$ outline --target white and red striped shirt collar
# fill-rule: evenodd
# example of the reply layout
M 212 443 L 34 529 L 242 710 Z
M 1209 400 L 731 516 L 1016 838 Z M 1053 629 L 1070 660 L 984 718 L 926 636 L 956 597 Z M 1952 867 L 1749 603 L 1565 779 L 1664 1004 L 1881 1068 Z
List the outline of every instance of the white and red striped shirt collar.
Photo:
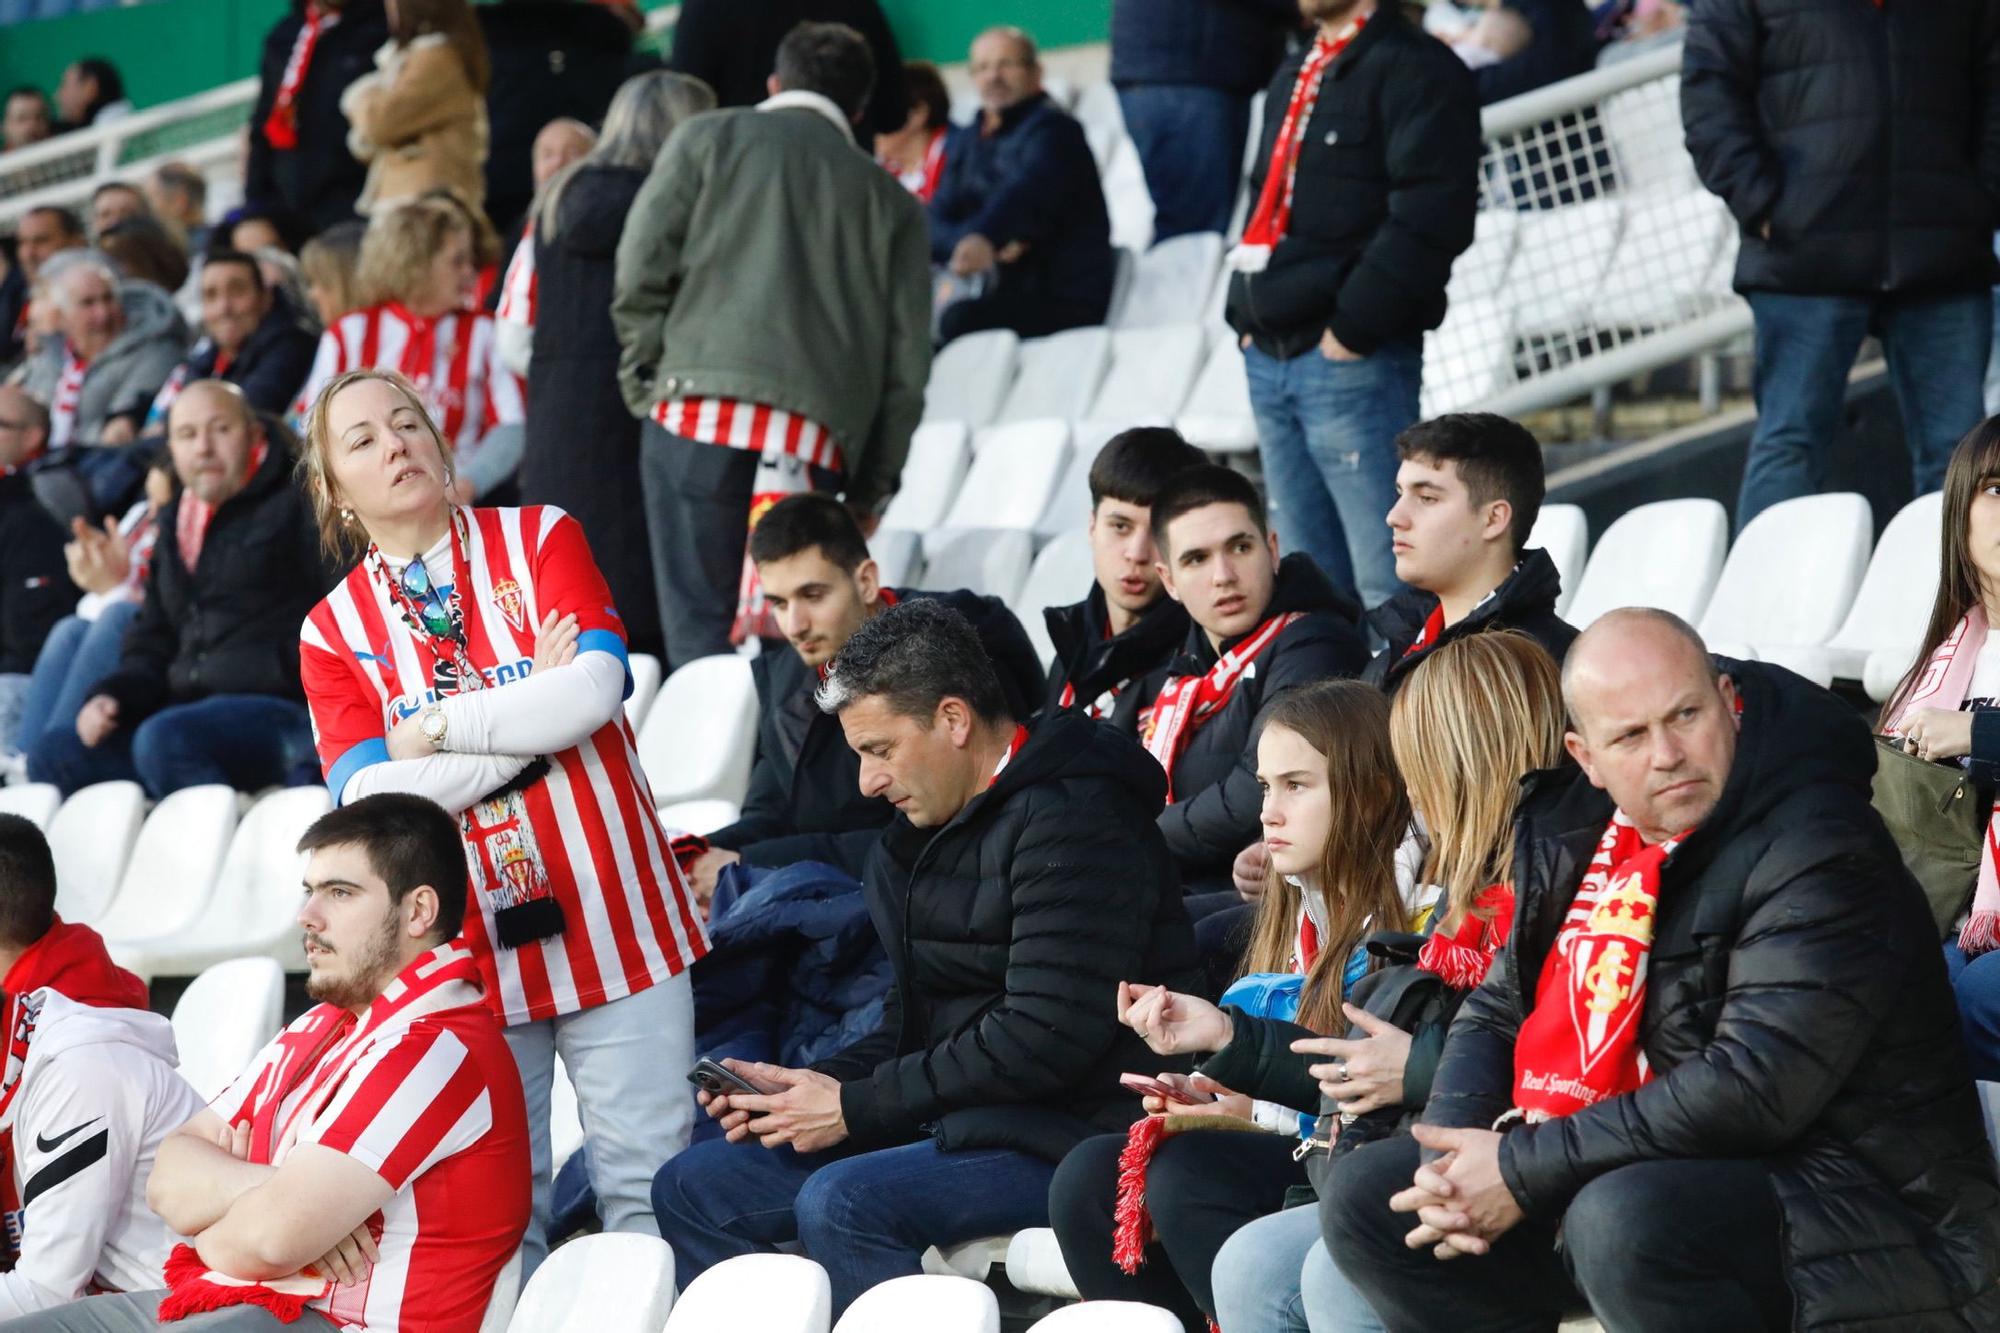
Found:
M 49 447 L 60 448 L 72 443 L 75 435 L 82 388 L 90 363 L 77 355 L 75 349 L 66 342 L 64 346 L 64 364 L 50 408 Z
M 844 472 L 844 460 L 836 441 L 824 425 L 781 409 L 724 397 L 691 396 L 665 400 L 655 405 L 653 420 L 670 433 L 685 439 L 759 452 L 773 452 L 798 456 L 810 465 Z

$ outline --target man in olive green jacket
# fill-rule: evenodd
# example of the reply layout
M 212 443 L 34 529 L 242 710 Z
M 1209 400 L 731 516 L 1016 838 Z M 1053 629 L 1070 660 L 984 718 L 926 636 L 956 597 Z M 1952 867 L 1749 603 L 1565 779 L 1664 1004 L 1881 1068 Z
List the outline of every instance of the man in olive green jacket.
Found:
M 674 665 L 730 649 L 752 494 L 805 489 L 840 490 L 867 532 L 895 489 L 922 406 L 930 360 L 928 239 L 923 209 L 855 140 L 853 125 L 867 105 L 875 73 L 866 41 L 845 25 L 806 23 L 794 28 L 780 46 L 769 101 L 690 118 L 668 139 L 630 211 L 618 246 L 613 321 L 621 348 L 619 379 L 626 405 L 646 422 L 641 472 L 668 656 Z

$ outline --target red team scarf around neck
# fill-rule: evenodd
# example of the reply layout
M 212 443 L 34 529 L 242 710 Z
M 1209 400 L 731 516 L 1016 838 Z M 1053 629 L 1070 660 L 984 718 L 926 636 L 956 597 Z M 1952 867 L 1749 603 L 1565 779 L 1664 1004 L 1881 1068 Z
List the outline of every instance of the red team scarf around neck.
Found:
M 1247 669 L 1290 624 L 1303 617 L 1301 612 L 1289 612 L 1267 619 L 1229 651 L 1222 654 L 1204 674 L 1168 678 L 1150 709 L 1141 720 L 1141 740 L 1147 750 L 1159 761 L 1169 777 L 1168 803 L 1173 803 L 1172 776 L 1176 763 L 1194 733 L 1227 704 Z
M 1262 272 L 1276 247 L 1285 237 L 1289 228 L 1298 162 L 1305 132 L 1328 69 L 1367 24 L 1365 15 L 1337 36 L 1330 38 L 1323 33 L 1317 37 L 1295 79 L 1256 205 L 1240 242 L 1229 255 L 1229 268 L 1244 272 Z

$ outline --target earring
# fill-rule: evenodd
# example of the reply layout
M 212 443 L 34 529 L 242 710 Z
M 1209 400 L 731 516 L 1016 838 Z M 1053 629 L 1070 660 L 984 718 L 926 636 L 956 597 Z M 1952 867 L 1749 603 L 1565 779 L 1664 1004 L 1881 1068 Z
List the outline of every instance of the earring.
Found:
M 343 522 L 350 525 L 354 523 L 356 517 L 350 508 L 342 508 L 340 511 L 340 516 Z

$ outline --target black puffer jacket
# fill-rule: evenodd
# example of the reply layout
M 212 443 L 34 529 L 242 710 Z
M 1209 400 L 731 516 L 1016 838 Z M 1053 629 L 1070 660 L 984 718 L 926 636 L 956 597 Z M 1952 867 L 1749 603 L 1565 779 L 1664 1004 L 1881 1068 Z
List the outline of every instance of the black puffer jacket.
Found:
M 1255 741 L 1262 712 L 1288 690 L 1325 679 L 1354 676 L 1368 661 L 1356 604 L 1334 587 L 1308 555 L 1294 554 L 1283 559 L 1265 617 L 1300 611 L 1305 617 L 1284 629 L 1243 674 L 1227 703 L 1203 723 L 1185 743 L 1173 772 L 1174 803 L 1162 812 L 1159 823 L 1181 871 L 1183 885 L 1191 892 L 1225 888 L 1233 858 L 1260 835 L 1261 793 L 1255 777 Z M 1152 703 L 1166 677 L 1205 673 L 1219 658 L 1204 630 L 1192 625 L 1181 654 L 1149 683 L 1144 702 Z M 1222 645 L 1227 652 L 1241 636 Z
M 859 878 L 881 830 L 896 813 L 887 803 L 859 792 L 859 759 L 846 741 L 838 719 L 822 713 L 812 700 L 818 677 L 788 648 L 761 654 L 754 664 L 761 710 L 756 757 L 740 820 L 708 837 L 713 845 L 738 851 L 753 867 L 780 868 L 804 860 L 821 861 Z M 1037 707 L 1043 691 L 1043 675 L 1032 646 L 1017 618 L 1000 600 L 963 590 L 939 593 L 893 589 L 896 599 L 939 597 L 967 618 L 996 668 L 1011 712 L 1025 718 Z
M 1142 978 L 1186 991 L 1197 984 L 1192 933 L 1153 819 L 1165 796 L 1161 769 L 1135 742 L 1072 711 L 1035 719 L 1029 740 L 994 782 L 940 829 L 918 829 L 899 815 L 883 835 L 864 876 L 865 896 L 896 973 L 882 1029 L 815 1068 L 842 1080 L 842 1115 L 857 1147 L 886 1146 L 930 1134 L 947 1150 L 1002 1146 L 1057 1161 L 1085 1137 L 1126 1128 L 1139 1116 L 1139 1103 L 1117 1080 L 1127 1070 L 1156 1068 L 1159 1062 L 1115 1016 L 1117 982 Z
M 1211 87 L 1241 93 L 1246 99 L 1264 86 L 1283 53 L 1285 33 L 1302 29 L 1297 0 L 1113 0 L 1110 23 L 1111 79 L 1116 85 L 1165 84 Z
M 1227 301 L 1227 322 L 1269 355 L 1288 359 L 1313 348 L 1328 328 L 1348 349 L 1365 355 L 1389 343 L 1415 344 L 1444 318 L 1446 284 L 1452 262 L 1472 242 L 1481 149 L 1479 110 L 1472 76 L 1448 47 L 1403 21 L 1393 6 L 1382 6 L 1326 73 L 1300 148 L 1289 228 L 1261 274 L 1233 274 Z M 1251 200 L 1257 200 L 1294 82 L 1306 55 L 1303 49 L 1283 62 L 1270 84 L 1251 185 Z
M 273 289 L 271 308 L 242 344 L 224 372 L 217 374 L 218 350 L 212 340 L 203 336 L 174 373 L 183 385 L 205 378 L 219 378 L 238 387 L 255 410 L 275 415 L 288 413 L 314 362 L 320 336 L 282 291 Z M 162 437 L 166 431 L 166 422 L 152 423 L 152 430 Z
M 2000 1194 L 1929 910 L 1869 802 L 1874 753 L 1866 728 L 1840 700 L 1776 667 L 1724 661 L 1745 700 L 1736 758 L 1717 808 L 1665 863 L 1641 1029 L 1654 1078 L 1635 1093 L 1505 1135 L 1499 1159 L 1507 1183 L 1529 1217 L 1556 1218 L 1585 1183 L 1623 1165 L 1664 1158 L 1759 1157 L 1772 1168 L 1799 1330 L 1951 1330 L 2000 1328 Z M 1518 816 L 1515 879 L 1519 898 L 1512 936 L 1485 983 L 1466 1000 L 1451 1030 L 1424 1119 L 1438 1125 L 1487 1127 L 1511 1105 L 1515 1039 L 1568 906 L 1611 813 L 1609 798 L 1575 774 L 1532 777 Z
M 210 522 L 195 571 L 188 570 L 179 548 L 175 523 L 183 497 L 176 497 L 161 513 L 142 606 L 127 632 L 118 669 L 92 690 L 118 700 L 120 728 L 131 728 L 162 707 L 228 693 L 263 694 L 301 701 L 299 627 L 338 576 L 323 564 L 309 504 L 292 481 L 293 458 L 275 438 L 263 464 L 237 495 L 222 503 Z
M 1738 290 L 1850 295 L 1971 291 L 1995 282 L 1992 236 L 2000 215 L 2000 19 L 1989 3 L 1871 4 L 1839 0 L 1705 0 L 1689 9 L 1680 92 L 1687 142 L 1703 184 L 1726 203 L 1743 230 L 1734 281 Z
M 1117 636 L 1107 636 L 1108 612 L 1102 588 L 1093 584 L 1089 596 L 1081 603 L 1044 609 L 1045 624 L 1056 652 L 1049 669 L 1045 707 L 1051 711 L 1061 708 L 1065 690 L 1074 687 L 1070 707 L 1087 708 L 1109 689 L 1118 688 L 1118 694 L 1103 719 L 1127 734 L 1135 734 L 1145 679 L 1165 665 L 1184 643 L 1190 623 L 1183 607 L 1162 593 L 1133 626 Z
M 0 471 L 0 673 L 30 673 L 50 629 L 74 608 L 78 591 L 68 577 L 64 549 L 68 533 L 35 499 L 27 473 Z
M 349 124 L 338 103 L 342 94 L 359 76 L 372 72 L 374 52 L 389 39 L 383 0 L 346 0 L 337 22 L 321 30 L 295 104 L 298 146 L 292 149 L 274 149 L 265 136 L 265 127 L 303 22 L 306 0 L 299 0 L 266 34 L 261 54 L 259 96 L 248 123 L 249 150 L 244 193 L 248 205 L 284 212 L 313 234 L 354 215 L 354 205 L 366 181 L 366 169 L 347 148 Z
M 1438 647 L 1470 634 L 1495 629 L 1518 630 L 1539 642 L 1560 665 L 1578 631 L 1555 614 L 1555 601 L 1560 589 L 1560 575 L 1545 550 L 1533 548 L 1523 551 L 1518 565 L 1494 593 L 1460 621 L 1445 628 L 1436 641 L 1413 654 L 1408 651 L 1438 602 L 1437 596 L 1414 589 L 1404 591 L 1369 613 L 1369 621 L 1388 645 L 1371 660 L 1362 678 L 1393 694 L 1410 673 Z

